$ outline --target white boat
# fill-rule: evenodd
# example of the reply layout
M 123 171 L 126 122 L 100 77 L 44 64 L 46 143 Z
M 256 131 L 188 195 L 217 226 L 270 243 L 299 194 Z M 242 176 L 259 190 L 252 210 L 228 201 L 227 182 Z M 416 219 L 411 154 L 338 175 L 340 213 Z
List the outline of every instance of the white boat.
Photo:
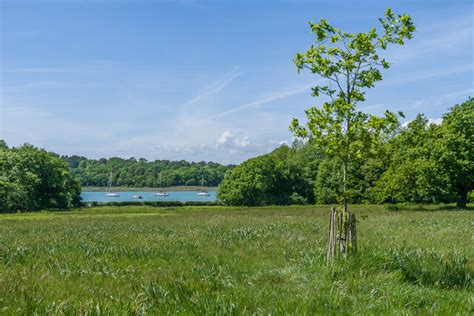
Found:
M 133 198 L 136 199 L 141 199 L 144 198 L 140 195 L 133 195 Z
M 163 190 L 161 189 L 162 185 L 161 173 L 160 171 L 159 178 L 159 186 L 160 188 L 159 192 L 155 193 L 156 196 L 163 197 L 169 196 L 169 194 Z
M 201 189 L 201 191 L 197 193 L 197 196 L 203 197 L 208 196 L 210 196 L 210 193 L 204 190 L 204 185 L 203 187 L 204 179 L 202 174 Z
M 119 194 L 117 193 L 115 193 L 111 191 L 112 185 L 112 180 L 113 174 L 111 171 L 108 183 L 106 197 L 119 197 Z

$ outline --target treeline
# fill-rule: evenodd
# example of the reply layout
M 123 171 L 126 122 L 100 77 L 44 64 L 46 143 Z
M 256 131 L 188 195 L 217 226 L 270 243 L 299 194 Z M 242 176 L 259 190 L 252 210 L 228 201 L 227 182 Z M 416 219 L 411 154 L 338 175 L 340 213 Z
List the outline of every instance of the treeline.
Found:
M 17 148 L 9 148 L 3 140 L 0 140 L 0 212 L 27 211 L 49 209 L 62 209 L 79 206 L 81 189 L 79 183 L 73 178 L 65 161 L 55 154 L 28 144 L 22 146 Z
M 115 157 L 108 159 L 103 158 L 96 160 L 78 156 L 63 156 L 62 158 L 67 162 L 72 173 L 82 186 L 107 186 L 111 171 L 113 175 L 112 186 L 138 187 L 158 187 L 161 173 L 161 183 L 163 187 L 170 186 L 194 186 L 201 185 L 202 178 L 205 186 L 217 186 L 222 180 L 225 173 L 233 166 L 227 166 L 211 162 L 195 162 L 162 160 L 148 161 L 143 158 L 137 160 L 136 158 L 124 159 Z
M 373 151 L 363 157 L 354 157 L 354 163 L 350 166 L 351 182 L 349 186 L 349 199 L 351 203 L 397 203 L 401 202 L 420 203 L 457 202 L 458 207 L 465 207 L 470 193 L 474 187 L 474 99 L 471 98 L 465 102 L 455 106 L 443 116 L 442 124 L 430 124 L 426 116 L 420 115 L 405 127 L 400 126 L 396 131 L 379 140 Z M 228 173 L 218 189 L 218 198 L 226 204 L 233 205 L 261 205 L 307 203 L 328 204 L 339 203 L 342 195 L 342 170 L 338 161 L 328 158 L 312 144 L 295 143 L 292 147 L 283 146 L 268 154 L 248 160 L 235 168 Z

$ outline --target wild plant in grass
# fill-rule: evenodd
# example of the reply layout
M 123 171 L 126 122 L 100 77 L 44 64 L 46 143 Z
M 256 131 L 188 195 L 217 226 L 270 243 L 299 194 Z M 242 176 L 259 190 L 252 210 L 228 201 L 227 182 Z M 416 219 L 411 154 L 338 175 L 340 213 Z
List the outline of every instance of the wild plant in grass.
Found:
M 431 250 L 413 249 L 415 250 L 396 249 L 391 251 L 390 256 L 394 268 L 400 270 L 405 281 L 411 282 L 415 284 L 449 288 L 469 288 L 472 286 L 474 273 L 469 267 L 467 258 L 459 252 L 455 252 L 444 254 Z

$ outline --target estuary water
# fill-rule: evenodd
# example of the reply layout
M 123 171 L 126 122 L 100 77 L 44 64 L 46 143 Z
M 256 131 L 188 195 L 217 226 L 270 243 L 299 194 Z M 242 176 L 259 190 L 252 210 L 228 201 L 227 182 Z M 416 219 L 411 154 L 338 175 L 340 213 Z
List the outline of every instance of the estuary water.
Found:
M 165 191 L 170 195 L 166 196 L 156 196 L 155 193 L 157 192 L 147 191 L 133 191 L 115 192 L 120 195 L 117 197 L 106 197 L 106 192 L 94 192 L 84 191 L 80 194 L 84 202 L 102 202 L 125 201 L 178 201 L 182 202 L 193 201 L 216 201 L 216 191 L 208 191 L 210 195 L 208 196 L 197 196 L 198 191 Z M 143 197 L 142 199 L 133 198 L 134 195 L 139 195 Z

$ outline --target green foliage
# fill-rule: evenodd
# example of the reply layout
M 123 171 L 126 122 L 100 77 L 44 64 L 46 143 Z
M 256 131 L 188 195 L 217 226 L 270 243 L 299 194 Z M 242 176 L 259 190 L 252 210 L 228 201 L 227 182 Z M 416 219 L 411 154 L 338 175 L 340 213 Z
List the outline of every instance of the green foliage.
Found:
M 245 205 L 250 206 L 273 205 L 302 204 L 312 203 L 314 200 L 311 185 L 307 180 L 306 172 L 305 168 L 303 151 L 283 145 L 269 154 L 254 158 L 246 161 L 228 172 L 223 181 L 218 187 L 217 196 L 220 201 L 227 205 Z
M 335 204 L 341 201 L 339 198 L 341 193 L 340 178 L 341 171 L 339 165 L 335 160 L 327 159 L 323 159 L 319 165 L 317 175 L 314 186 L 314 192 L 315 198 L 318 204 Z
M 474 174 L 474 161 L 472 145 L 473 113 L 472 98 L 461 105 L 455 106 L 446 114 L 441 125 L 429 124 L 426 116 L 420 115 L 406 126 L 384 132 L 372 144 L 371 153 L 363 153 L 360 159 L 354 159 L 347 169 L 351 177 L 347 182 L 348 187 L 344 196 L 341 180 L 343 170 L 337 157 L 325 153 L 321 147 L 315 146 L 313 140 L 306 143 L 297 142 L 291 146 L 282 146 L 265 156 L 266 161 L 271 161 L 272 169 L 254 168 L 250 177 L 229 177 L 225 179 L 226 193 L 231 192 L 234 197 L 247 196 L 243 192 L 245 187 L 253 193 L 255 184 L 244 184 L 247 180 L 251 182 L 256 180 L 259 170 L 266 170 L 268 181 L 273 181 L 274 185 L 258 197 L 263 202 L 257 205 L 302 203 L 300 199 L 289 197 L 295 192 L 309 203 L 326 204 L 341 203 L 341 197 L 345 196 L 349 203 L 447 203 L 459 201 L 461 195 L 466 202 L 472 189 Z M 249 198 L 233 199 L 234 205 L 248 205 Z M 286 199 L 276 202 L 274 198 L 265 197 L 265 193 L 273 196 L 275 191 Z M 279 173 L 274 177 L 280 177 L 279 183 L 285 188 L 280 188 L 268 172 Z M 240 184 L 234 185 L 237 178 Z M 261 159 L 257 157 L 254 161 Z
M 441 132 L 441 127 L 434 124 L 428 124 L 428 120 L 422 115 L 418 115 L 416 119 L 409 123 L 406 129 L 402 130 L 398 136 L 393 138 L 387 143 L 386 148 L 387 153 L 386 158 L 389 166 L 377 182 L 375 189 L 375 199 L 379 202 L 412 202 L 421 203 L 446 202 L 453 199 L 452 191 L 449 185 L 448 178 L 445 171 L 438 162 L 439 149 L 439 142 L 443 136 Z
M 66 163 L 57 155 L 27 144 L 17 148 L 13 148 L 9 149 L 6 145 L 0 148 L 0 212 L 22 211 L 29 210 L 38 210 L 50 208 L 68 208 L 79 205 L 80 201 L 80 186 L 72 177 Z
M 283 171 L 270 156 L 266 155 L 250 159 L 228 172 L 223 181 L 218 188 L 217 195 L 218 199 L 229 205 L 243 205 L 254 206 L 278 204 L 287 204 L 289 200 L 289 196 L 285 189 L 284 184 L 286 180 L 284 176 Z
M 379 34 L 374 27 L 368 32 L 355 34 L 344 32 L 330 25 L 325 19 L 321 19 L 319 23 L 310 23 L 311 30 L 315 35 L 317 45 L 312 45 L 305 53 L 297 53 L 294 62 L 299 71 L 307 69 L 325 79 L 327 83 L 314 87 L 312 95 L 317 97 L 321 94 L 327 97 L 330 101 L 324 103 L 321 108 L 313 107 L 306 110 L 307 122 L 306 126 L 301 126 L 297 119 L 293 119 L 290 129 L 297 137 L 308 138 L 321 149 L 328 156 L 333 157 L 343 167 L 342 182 L 342 191 L 345 210 L 350 193 L 348 186 L 350 182 L 350 165 L 370 153 L 372 146 L 380 138 L 380 133 L 387 131 L 398 125 L 398 115 L 387 110 L 384 117 L 379 117 L 361 112 L 356 110 L 356 104 L 365 100 L 365 89 L 374 87 L 375 83 L 382 80 L 381 68 L 388 69 L 390 64 L 380 56 L 380 52 L 386 49 L 389 44 L 396 44 L 403 45 L 405 40 L 411 38 L 415 28 L 409 15 L 396 15 L 388 8 L 384 17 L 380 19 L 384 31 Z
M 125 159 L 115 157 L 108 159 L 102 158 L 98 160 L 88 159 L 84 157 L 76 156 L 64 156 L 63 158 L 68 164 L 75 178 L 84 186 L 106 186 L 109 178 L 110 172 L 113 172 L 113 185 L 127 187 L 159 187 L 159 174 L 162 173 L 162 186 L 195 186 L 200 185 L 203 177 L 205 186 L 217 186 L 222 180 L 226 171 L 232 168 L 232 166 L 225 166 L 217 163 L 209 162 L 188 162 L 183 160 L 179 161 L 157 160 L 148 162 L 147 160 L 142 158 L 137 161 L 135 158 Z
M 458 207 L 466 207 L 468 193 L 474 189 L 474 99 L 470 98 L 462 104 L 453 106 L 443 117 L 442 132 L 443 136 L 439 144 L 439 161 L 449 178 L 450 183 L 453 187 L 456 193 Z

